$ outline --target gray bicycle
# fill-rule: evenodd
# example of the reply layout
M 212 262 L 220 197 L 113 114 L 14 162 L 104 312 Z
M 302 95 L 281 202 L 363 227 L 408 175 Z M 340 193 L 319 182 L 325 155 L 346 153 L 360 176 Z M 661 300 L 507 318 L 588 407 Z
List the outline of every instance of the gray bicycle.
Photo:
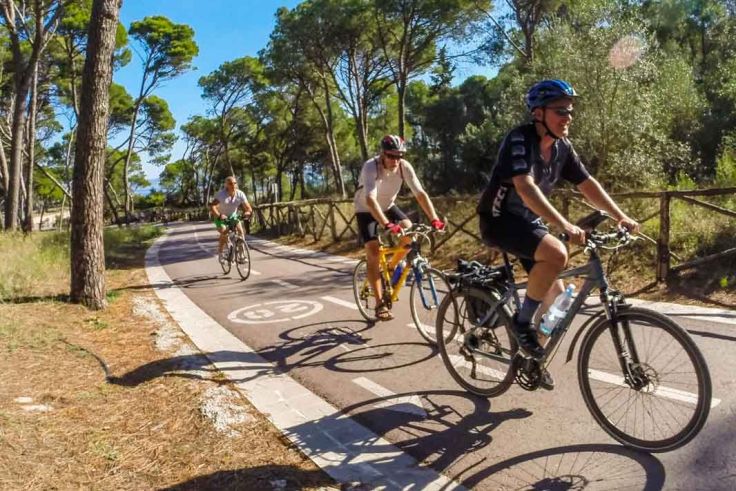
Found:
M 520 307 L 518 289 L 525 285 L 515 283 L 508 256 L 504 254 L 504 265 L 495 268 L 461 261 L 456 272 L 447 276 L 454 288 L 440 305 L 436 323 L 438 347 L 444 364 L 455 381 L 470 392 L 487 397 L 499 396 L 514 383 L 531 392 L 539 388 L 543 369 L 547 367 L 556 354 L 563 338 L 591 292 L 598 288 L 602 307 L 585 322 L 574 337 L 568 352 L 567 361 L 571 360 L 576 344 L 583 335 L 577 360 L 578 380 L 585 403 L 597 423 L 615 439 L 627 446 L 649 452 L 662 452 L 677 449 L 692 440 L 704 426 L 710 410 L 712 389 L 708 367 L 697 346 L 685 330 L 663 314 L 648 309 L 631 306 L 619 292 L 610 288 L 599 254 L 603 250 L 617 250 L 635 239 L 625 229 L 603 234 L 595 230 L 608 216 L 602 212 L 597 212 L 580 221 L 581 228 L 588 230 L 585 251 L 590 259 L 586 264 L 562 273 L 559 278 L 584 277 L 586 281 L 565 316 L 547 340 L 544 357 L 539 361 L 523 355 L 511 328 L 512 313 Z

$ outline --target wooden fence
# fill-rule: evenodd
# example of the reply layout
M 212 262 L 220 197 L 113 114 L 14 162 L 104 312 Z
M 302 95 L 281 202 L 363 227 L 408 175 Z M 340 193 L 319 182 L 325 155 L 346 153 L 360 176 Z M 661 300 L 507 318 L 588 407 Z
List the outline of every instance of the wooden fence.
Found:
M 702 257 L 686 259 L 671 251 L 671 204 L 674 199 L 732 219 L 736 219 L 736 211 L 704 200 L 701 198 L 736 196 L 736 187 L 683 191 L 627 192 L 611 194 L 616 201 L 655 199 L 658 203 L 654 210 L 643 216 L 634 217 L 642 224 L 658 219 L 658 233 L 655 238 L 643 233 L 642 237 L 655 248 L 655 275 L 657 283 L 665 282 L 672 274 L 704 265 L 736 254 L 736 247 L 729 247 L 722 251 Z M 257 229 L 278 235 L 295 234 L 303 237 L 310 236 L 316 241 L 328 237 L 335 241 L 358 238 L 351 200 L 316 199 L 304 201 L 261 205 L 255 208 Z M 473 222 L 477 218 L 474 208 L 478 196 L 449 197 L 456 202 L 464 201 L 471 203 L 471 210 L 462 215 L 447 217 L 448 233 L 440 237 L 433 245 L 433 253 L 445 247 L 459 234 L 471 237 L 480 244 L 481 239 Z M 565 216 L 569 216 L 572 206 L 596 209 L 584 201 L 578 192 L 564 190 L 557 193 L 555 199 Z M 436 201 L 448 198 L 432 198 Z M 441 211 L 445 208 L 438 206 Z
M 659 217 L 658 237 L 654 238 L 641 234 L 645 239 L 656 247 L 656 283 L 666 282 L 671 274 L 690 269 L 736 254 L 736 247 L 730 247 L 722 251 L 702 257 L 685 260 L 671 251 L 671 204 L 673 200 L 680 200 L 690 205 L 699 207 L 736 220 L 736 211 L 699 199 L 705 197 L 736 196 L 736 187 L 725 188 L 681 191 L 631 192 L 611 194 L 617 201 L 627 199 L 655 199 L 659 201 L 659 206 L 654 212 L 642 217 L 637 217 L 640 225 Z M 561 194 L 563 215 L 568 216 L 570 204 L 574 202 L 591 209 L 595 209 L 581 198 L 579 193 L 566 191 Z M 673 266 L 673 260 L 679 263 Z
M 736 219 L 736 211 L 704 200 L 702 198 L 736 196 L 736 187 L 727 188 L 680 191 L 629 192 L 611 194 L 617 202 L 631 200 L 658 200 L 643 216 L 634 216 L 642 224 L 658 219 L 658 235 L 654 237 L 641 233 L 642 237 L 655 248 L 656 263 L 655 269 L 656 283 L 664 282 L 674 273 L 701 266 L 736 254 L 736 247 L 729 247 L 722 251 L 702 257 L 686 259 L 671 251 L 671 205 L 674 199 L 732 219 Z M 293 234 L 319 241 L 357 240 L 358 232 L 351 200 L 313 199 L 301 201 L 263 204 L 254 207 L 252 231 L 275 235 L 288 235 Z M 460 234 L 470 237 L 480 245 L 481 239 L 477 231 L 475 207 L 478 196 L 433 197 L 438 210 L 456 209 L 446 217 L 447 232 L 432 244 L 432 253 L 445 248 Z M 578 192 L 563 190 L 556 193 L 554 200 L 565 216 L 571 216 L 572 209 L 593 209 Z M 158 214 L 164 221 L 206 219 L 207 211 L 201 208 L 181 210 L 162 210 L 152 213 L 154 217 Z M 407 209 L 416 209 L 415 202 L 407 201 Z M 457 203 L 466 205 L 458 208 Z

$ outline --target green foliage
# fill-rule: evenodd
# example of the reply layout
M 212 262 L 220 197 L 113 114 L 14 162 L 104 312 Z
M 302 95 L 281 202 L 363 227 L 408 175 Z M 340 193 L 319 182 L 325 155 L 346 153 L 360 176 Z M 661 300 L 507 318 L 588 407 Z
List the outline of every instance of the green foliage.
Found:
M 144 70 L 149 73 L 152 84 L 178 76 L 191 68 L 193 58 L 198 55 L 199 49 L 194 39 L 194 31 L 190 26 L 183 24 L 177 24 L 163 16 L 151 16 L 132 23 L 129 30 L 129 35 L 140 44 L 143 50 Z

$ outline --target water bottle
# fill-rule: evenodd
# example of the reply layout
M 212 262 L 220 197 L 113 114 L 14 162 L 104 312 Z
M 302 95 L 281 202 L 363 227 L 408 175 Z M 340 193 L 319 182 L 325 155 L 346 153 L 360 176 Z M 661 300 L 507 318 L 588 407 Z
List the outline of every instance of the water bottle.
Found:
M 406 261 L 402 260 L 396 266 L 393 273 L 391 281 L 392 285 L 396 285 L 399 281 L 403 270 L 405 266 L 405 262 Z
M 539 329 L 545 336 L 550 336 L 559 323 L 565 316 L 573 301 L 573 296 L 575 288 L 574 284 L 569 284 L 563 293 L 559 294 L 555 300 L 543 317 Z

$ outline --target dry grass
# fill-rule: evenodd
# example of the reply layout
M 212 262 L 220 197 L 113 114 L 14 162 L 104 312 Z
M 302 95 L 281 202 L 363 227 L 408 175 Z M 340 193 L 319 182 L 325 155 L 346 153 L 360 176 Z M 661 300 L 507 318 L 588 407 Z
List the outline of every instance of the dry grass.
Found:
M 220 373 L 210 371 L 205 380 L 169 359 L 174 355 L 154 351 L 152 335 L 157 327 L 149 320 L 133 315 L 133 299 L 137 296 L 153 297 L 141 266 L 145 244 L 122 239 L 111 252 L 118 253 L 122 243 L 126 269 L 110 270 L 106 281 L 113 292 L 108 310 L 93 313 L 81 307 L 51 300 L 0 304 L 0 370 L 4 375 L 0 390 L 0 489 L 155 489 L 173 486 L 177 489 L 275 489 L 313 489 L 332 484 L 330 479 L 283 439 L 271 424 L 243 399 L 242 403 L 256 419 L 236 426 L 239 436 L 229 437 L 217 432 L 200 411 L 203 391 L 224 381 Z M 58 295 L 67 291 L 64 280 L 45 281 L 43 295 Z M 32 397 L 32 403 L 51 406 L 48 412 L 24 411 L 24 404 L 15 401 L 19 397 Z M 118 383 L 108 383 L 98 358 L 105 361 Z M 128 373 L 138 373 L 137 378 L 125 377 Z

